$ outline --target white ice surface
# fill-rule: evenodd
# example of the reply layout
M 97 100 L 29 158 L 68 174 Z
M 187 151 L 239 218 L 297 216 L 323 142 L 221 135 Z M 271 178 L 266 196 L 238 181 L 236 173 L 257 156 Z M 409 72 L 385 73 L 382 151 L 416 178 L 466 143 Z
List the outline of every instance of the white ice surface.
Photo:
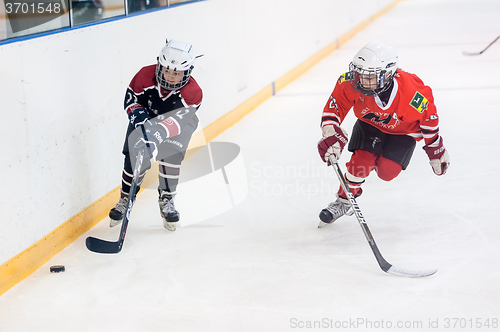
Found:
M 498 198 L 500 97 L 500 41 L 480 56 L 463 56 L 462 51 L 480 51 L 500 34 L 500 2 L 495 0 L 406 0 L 358 34 L 341 48 L 217 138 L 217 142 L 231 142 L 239 145 L 248 184 L 246 197 L 232 207 L 208 219 L 210 206 L 201 200 L 218 200 L 209 187 L 180 185 L 177 203 L 183 227 L 172 233 L 163 229 L 153 188 L 140 194 L 132 212 L 130 225 L 122 252 L 116 255 L 98 255 L 85 249 L 85 238 L 90 235 L 110 240 L 117 240 L 119 228 L 110 229 L 106 218 L 30 276 L 0 297 L 0 331 L 262 331 L 331 330 L 449 330 L 476 330 L 476 324 L 489 323 L 489 330 L 498 330 L 500 315 L 500 227 Z M 355 217 L 345 217 L 328 227 L 317 229 L 319 211 L 334 198 L 338 183 L 333 171 L 322 164 L 316 151 L 321 113 L 338 76 L 346 70 L 354 52 L 375 38 L 398 48 L 401 67 L 420 76 L 433 90 L 441 121 L 441 133 L 452 160 L 448 173 L 442 177 L 434 176 L 419 142 L 409 168 L 393 181 L 385 183 L 372 174 L 364 184 L 364 193 L 358 202 L 382 253 L 389 262 L 402 268 L 417 269 L 438 268 L 437 274 L 427 278 L 411 279 L 389 275 L 380 270 Z M 49 265 L 65 264 L 66 273 L 49 274 Z M 354 119 L 351 113 L 342 126 L 350 132 Z M 349 157 L 349 152 L 342 156 L 342 168 Z

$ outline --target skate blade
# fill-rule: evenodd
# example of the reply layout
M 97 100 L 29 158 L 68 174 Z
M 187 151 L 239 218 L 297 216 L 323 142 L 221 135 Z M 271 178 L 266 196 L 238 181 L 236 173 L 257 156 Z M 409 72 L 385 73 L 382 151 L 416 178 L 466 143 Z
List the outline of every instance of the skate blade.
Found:
M 332 224 L 330 223 L 326 223 L 322 221 L 320 221 L 318 225 L 318 228 L 322 228 L 326 226 Z
M 165 229 L 166 229 L 170 231 L 174 231 L 176 230 L 176 226 L 177 222 L 170 222 L 164 221 L 163 224 Z
M 109 225 L 110 227 L 114 227 L 121 224 L 122 222 L 122 220 L 116 220 L 110 219 L 110 223 Z

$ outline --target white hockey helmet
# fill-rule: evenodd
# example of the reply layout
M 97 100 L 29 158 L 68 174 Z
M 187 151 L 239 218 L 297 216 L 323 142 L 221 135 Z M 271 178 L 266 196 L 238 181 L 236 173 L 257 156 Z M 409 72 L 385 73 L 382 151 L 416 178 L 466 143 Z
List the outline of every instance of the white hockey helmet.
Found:
M 192 71 L 194 67 L 195 56 L 193 56 L 192 49 L 192 45 L 180 41 L 170 40 L 162 49 L 157 60 L 156 73 L 156 78 L 161 87 L 168 90 L 176 90 L 181 88 L 188 83 Z M 178 72 L 182 72 L 182 78 L 175 79 L 172 77 L 165 77 L 165 72 L 170 72 L 168 73 L 179 75 Z
M 373 41 L 364 46 L 359 52 L 357 52 L 349 66 L 350 71 L 352 76 L 351 83 L 354 88 L 363 94 L 369 96 L 382 93 L 391 87 L 393 83 L 393 79 L 398 67 L 398 56 L 396 51 L 393 47 L 387 46 L 378 41 Z

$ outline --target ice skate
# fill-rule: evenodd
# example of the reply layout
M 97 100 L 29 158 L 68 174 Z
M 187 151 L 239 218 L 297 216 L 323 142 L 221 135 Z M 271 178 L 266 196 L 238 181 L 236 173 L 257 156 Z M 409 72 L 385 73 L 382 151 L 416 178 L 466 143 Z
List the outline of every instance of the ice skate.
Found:
M 128 193 L 123 193 L 125 192 L 121 191 L 121 196 L 118 202 L 113 209 L 111 209 L 109 213 L 110 221 L 110 227 L 114 227 L 120 224 L 122 221 L 125 215 L 126 210 L 127 210 L 129 199 Z
M 339 218 L 344 215 L 352 216 L 354 212 L 348 200 L 339 196 L 336 201 L 329 204 L 326 208 L 321 211 L 319 215 L 320 221 L 318 228 L 320 228 L 328 224 L 332 223 Z
M 159 190 L 159 199 L 158 201 L 160 209 L 160 213 L 163 219 L 164 228 L 170 231 L 175 231 L 177 223 L 180 218 L 179 212 L 175 209 L 174 201 L 174 197 L 170 194 L 160 189 Z

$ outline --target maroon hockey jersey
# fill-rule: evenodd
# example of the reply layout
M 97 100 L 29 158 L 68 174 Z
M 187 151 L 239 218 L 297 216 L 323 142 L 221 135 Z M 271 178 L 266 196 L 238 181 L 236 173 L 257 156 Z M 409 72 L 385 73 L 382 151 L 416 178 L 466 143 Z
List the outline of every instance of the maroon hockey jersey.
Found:
M 128 114 L 135 109 L 142 108 L 148 110 L 150 117 L 159 119 L 159 124 L 164 126 L 168 132 L 168 137 L 172 137 L 177 135 L 181 132 L 183 125 L 193 118 L 202 101 L 203 96 L 202 91 L 195 79 L 191 76 L 187 84 L 178 90 L 172 91 L 166 90 L 160 86 L 157 82 L 155 73 L 156 69 L 156 65 L 149 65 L 141 69 L 133 78 L 130 83 L 125 96 L 124 105 L 125 110 Z

